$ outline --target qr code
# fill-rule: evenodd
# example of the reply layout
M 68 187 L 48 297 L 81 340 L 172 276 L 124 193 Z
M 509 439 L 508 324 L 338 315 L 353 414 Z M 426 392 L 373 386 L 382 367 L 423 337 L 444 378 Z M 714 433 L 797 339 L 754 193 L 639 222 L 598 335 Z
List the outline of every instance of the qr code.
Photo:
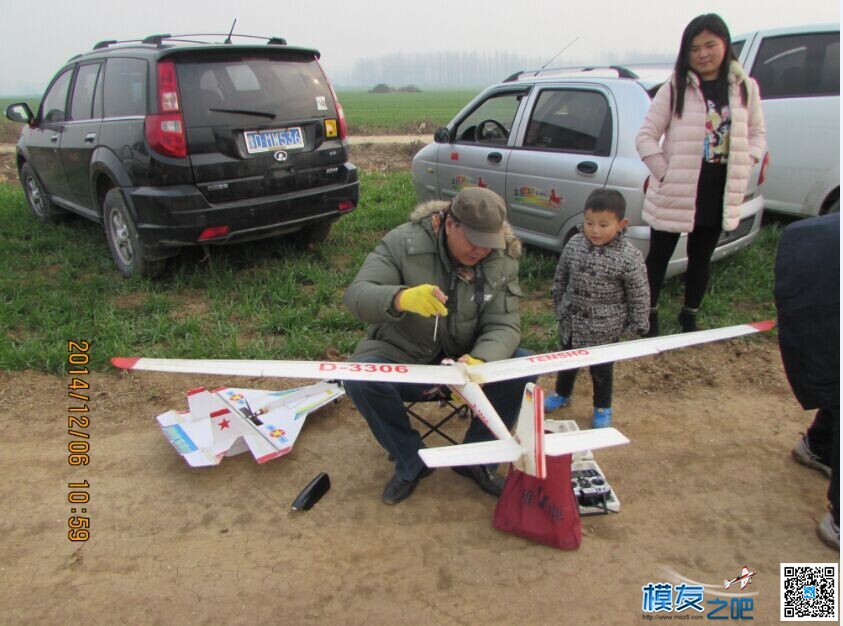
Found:
M 782 621 L 838 621 L 837 601 L 838 577 L 838 563 L 781 563 L 781 613 L 780 617 Z

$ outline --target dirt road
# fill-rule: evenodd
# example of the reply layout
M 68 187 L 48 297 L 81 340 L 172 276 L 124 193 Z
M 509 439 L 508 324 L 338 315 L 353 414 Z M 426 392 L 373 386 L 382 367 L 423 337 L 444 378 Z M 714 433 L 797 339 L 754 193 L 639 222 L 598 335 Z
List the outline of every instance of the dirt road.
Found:
M 292 454 L 259 466 L 247 454 L 224 460 L 220 466 L 202 470 L 188 468 L 161 435 L 153 416 L 169 408 L 185 408 L 184 390 L 201 384 L 277 388 L 279 381 L 111 372 L 89 376 L 91 465 L 71 468 L 67 462 L 67 410 L 79 401 L 67 397 L 70 378 L 26 372 L 0 375 L 0 399 L 7 408 L 0 419 L 6 437 L 0 462 L 6 511 L 0 523 L 0 599 L 6 623 L 91 623 L 548 624 L 642 624 L 642 587 L 653 581 L 678 583 L 677 574 L 708 585 L 706 599 L 726 598 L 721 583 L 747 565 L 757 572 L 750 587 L 755 625 L 777 622 L 779 611 L 779 567 L 782 562 L 832 562 L 839 557 L 816 539 L 814 527 L 825 510 L 826 478 L 793 462 L 788 452 L 810 420 L 790 394 L 774 343 L 735 341 L 617 364 L 615 424 L 633 443 L 594 454 L 623 503 L 619 515 L 583 518 L 583 546 L 572 553 L 555 550 L 493 530 L 491 520 L 495 500 L 447 469 L 436 470 L 407 502 L 389 508 L 378 499 L 392 467 L 347 399 L 310 417 Z M 91 540 L 74 544 L 67 539 L 69 502 L 68 482 L 90 483 Z M 309 512 L 290 512 L 293 497 L 321 470 L 330 473 L 333 489 Z M 589 426 L 589 376 L 580 376 L 573 406 L 561 414 Z

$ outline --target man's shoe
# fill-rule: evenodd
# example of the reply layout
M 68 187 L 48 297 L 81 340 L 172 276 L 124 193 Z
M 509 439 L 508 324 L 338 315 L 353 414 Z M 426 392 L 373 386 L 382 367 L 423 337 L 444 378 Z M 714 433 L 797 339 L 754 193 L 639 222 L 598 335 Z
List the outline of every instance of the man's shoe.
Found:
M 567 407 L 570 403 L 570 398 L 554 393 L 545 397 L 544 404 L 544 408 L 545 412 L 550 412 L 563 407 Z
M 433 468 L 424 467 L 415 478 L 409 481 L 402 480 L 396 474 L 389 480 L 384 490 L 382 497 L 383 503 L 392 505 L 396 504 L 408 498 L 413 492 L 421 479 L 429 475 L 434 471 Z
M 496 497 L 500 496 L 503 490 L 505 482 L 504 478 L 484 465 L 475 465 L 471 466 L 453 466 L 452 469 L 460 475 L 471 479 L 485 492 Z
M 832 474 L 832 470 L 830 466 L 822 462 L 819 456 L 814 453 L 811 449 L 808 440 L 807 435 L 803 435 L 799 442 L 792 450 L 792 456 L 799 463 L 822 472 L 830 478 Z
M 839 550 L 840 548 L 840 532 L 839 525 L 835 524 L 832 513 L 829 511 L 825 517 L 820 521 L 817 527 L 817 533 L 819 537 L 825 544 L 834 549 Z

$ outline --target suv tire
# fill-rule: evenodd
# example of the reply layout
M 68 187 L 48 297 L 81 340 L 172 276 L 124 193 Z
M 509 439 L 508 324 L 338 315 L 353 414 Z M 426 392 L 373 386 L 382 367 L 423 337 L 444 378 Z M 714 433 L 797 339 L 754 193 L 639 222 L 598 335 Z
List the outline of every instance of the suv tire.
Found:
M 138 276 L 149 278 L 154 276 L 161 272 L 167 259 L 151 259 L 146 255 L 139 239 L 137 231 L 120 190 L 112 187 L 106 194 L 103 203 L 103 221 L 106 237 L 114 260 L 120 273 L 127 278 Z
M 333 224 L 333 220 L 325 220 L 302 228 L 297 238 L 299 242 L 305 245 L 315 244 L 319 244 L 326 240 L 329 234 Z
M 46 224 L 55 223 L 63 220 L 67 214 L 53 203 L 44 189 L 44 188 L 28 163 L 24 163 L 21 168 L 20 173 L 20 178 L 25 194 L 28 207 L 35 217 L 41 222 Z

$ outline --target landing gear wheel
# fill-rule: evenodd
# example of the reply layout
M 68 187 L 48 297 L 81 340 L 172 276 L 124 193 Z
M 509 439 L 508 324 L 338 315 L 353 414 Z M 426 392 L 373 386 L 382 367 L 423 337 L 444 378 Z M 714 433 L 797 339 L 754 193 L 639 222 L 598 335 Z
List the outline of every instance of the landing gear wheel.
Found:
M 163 269 L 166 259 L 150 259 L 145 254 L 140 242 L 137 231 L 120 190 L 115 188 L 108 191 L 103 202 L 103 219 L 106 236 L 111 253 L 119 272 L 125 277 L 130 278 L 134 276 L 152 277 L 158 274 Z
M 25 193 L 28 206 L 31 211 L 39 221 L 46 224 L 59 222 L 66 217 L 66 213 L 57 207 L 51 200 L 28 163 L 24 163 L 21 168 L 20 173 L 20 180 Z

